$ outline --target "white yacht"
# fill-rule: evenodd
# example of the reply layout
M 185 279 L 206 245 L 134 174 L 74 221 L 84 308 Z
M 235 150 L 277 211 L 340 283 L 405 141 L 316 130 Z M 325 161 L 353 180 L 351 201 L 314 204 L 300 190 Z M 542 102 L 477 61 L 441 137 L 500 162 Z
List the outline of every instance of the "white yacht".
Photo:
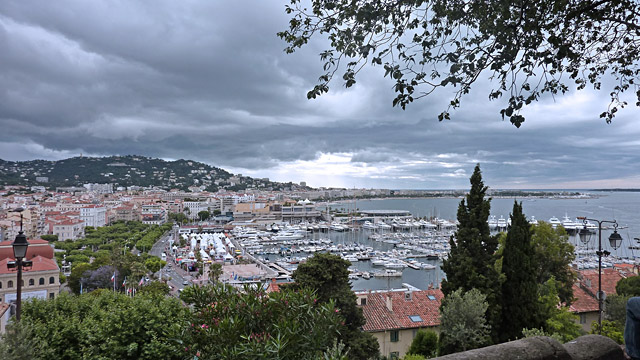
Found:
M 302 239 L 306 236 L 306 232 L 301 231 L 297 230 L 299 231 L 288 231 L 280 232 L 272 237 L 272 239 L 277 240 L 295 240 Z
M 334 231 L 344 231 L 348 228 L 340 223 L 334 222 L 330 224 L 330 229 Z
M 489 226 L 490 230 L 496 230 L 498 226 L 498 223 L 495 215 L 491 215 L 487 221 Z
M 402 272 L 395 270 L 387 269 L 383 272 L 378 272 L 374 273 L 374 277 L 398 277 L 402 276 Z
M 572 220 L 565 214 L 562 221 L 561 220 L 561 225 L 564 227 L 567 232 L 573 232 L 577 230 L 582 227 L 582 224 L 576 222 Z
M 376 224 L 376 226 L 378 229 L 385 230 L 391 230 L 392 228 L 392 226 L 387 224 L 382 221 L 378 221 Z
M 497 222 L 497 226 L 498 230 L 506 230 L 508 225 L 507 222 L 507 220 L 501 215 Z
M 554 229 L 558 227 L 556 226 L 562 225 L 561 221 L 556 217 L 554 216 L 549 219 L 549 223 L 551 224 Z
M 533 225 L 537 225 L 538 223 L 537 219 L 535 219 L 535 216 L 531 216 L 530 221 L 529 219 L 529 224 Z
M 365 221 L 362 226 L 363 229 L 375 230 L 377 228 L 376 225 L 375 225 L 369 221 Z

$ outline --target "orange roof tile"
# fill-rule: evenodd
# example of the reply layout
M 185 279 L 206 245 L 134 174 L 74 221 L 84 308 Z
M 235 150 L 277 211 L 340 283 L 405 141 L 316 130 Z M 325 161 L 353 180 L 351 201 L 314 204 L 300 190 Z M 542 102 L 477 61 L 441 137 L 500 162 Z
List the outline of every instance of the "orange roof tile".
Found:
M 42 256 L 37 256 L 32 259 L 33 263 L 32 267 L 25 269 L 24 267 L 22 271 L 29 273 L 38 271 L 59 270 L 59 268 L 55 260 L 49 259 Z M 1 260 L 0 261 L 0 274 L 8 274 L 15 273 L 15 269 L 7 269 L 7 262 L 15 260 L 11 258 L 6 258 Z
M 363 312 L 366 322 L 362 329 L 369 332 L 396 329 L 428 327 L 436 326 L 440 324 L 439 313 L 439 309 L 443 296 L 442 292 L 438 289 L 431 290 L 412 291 L 410 300 L 406 299 L 404 291 L 396 291 L 369 293 L 367 295 L 366 305 L 362 306 Z M 387 295 L 391 297 L 393 311 L 389 310 L 386 305 L 386 299 Z M 410 316 L 419 316 L 422 321 L 412 321 Z M 433 299 L 429 298 L 430 295 Z
M 619 280 L 635 275 L 634 273 L 623 271 L 625 270 L 617 270 L 609 268 L 604 268 L 602 271 L 602 290 L 608 295 L 616 294 L 615 288 Z M 598 269 L 590 269 L 588 270 L 580 270 L 579 272 L 580 283 L 587 288 L 587 291 L 591 291 L 595 294 L 598 288 Z
M 28 242 L 30 246 L 27 249 L 26 258 L 29 259 L 33 258 L 37 256 L 43 256 L 46 258 L 52 259 L 54 256 L 54 252 L 48 241 L 40 239 L 29 239 Z M 12 246 L 13 240 L 6 241 L 0 242 L 0 259 L 13 258 L 13 250 Z
M 598 301 L 590 294 L 582 288 L 577 284 L 573 284 L 573 292 L 575 300 L 570 307 L 570 311 L 576 313 L 592 312 L 596 311 L 596 313 L 599 309 Z

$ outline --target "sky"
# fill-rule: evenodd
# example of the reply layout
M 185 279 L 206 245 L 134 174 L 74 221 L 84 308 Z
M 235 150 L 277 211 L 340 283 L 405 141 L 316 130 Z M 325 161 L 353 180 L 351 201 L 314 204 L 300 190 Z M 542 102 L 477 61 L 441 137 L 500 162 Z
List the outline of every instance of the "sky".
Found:
M 289 19 L 283 10 L 288 0 L 257 1 L 83 0 L 39 1 L 9 0 L 0 2 L 0 158 L 5 160 L 60 159 L 76 156 L 142 155 L 170 160 L 191 159 L 214 165 L 235 173 L 279 181 L 307 182 L 310 186 L 407 189 L 466 189 L 475 164 L 480 163 L 485 184 L 492 188 L 553 189 L 640 187 L 640 109 L 632 105 L 620 111 L 610 125 L 597 116 L 608 107 L 608 92 L 581 91 L 554 98 L 547 97 L 523 111 L 527 119 L 519 129 L 498 115 L 505 100 L 488 101 L 491 84 L 481 79 L 448 121 L 438 122 L 437 115 L 444 110 L 452 94 L 446 90 L 416 101 L 404 110 L 392 106 L 393 85 L 380 67 L 363 69 L 355 86 L 347 90 L 338 80 L 330 84 L 330 92 L 312 101 L 305 97 L 323 71 L 319 56 L 327 42 L 319 38 L 293 54 L 284 53 L 285 44 L 275 33 L 287 29 Z

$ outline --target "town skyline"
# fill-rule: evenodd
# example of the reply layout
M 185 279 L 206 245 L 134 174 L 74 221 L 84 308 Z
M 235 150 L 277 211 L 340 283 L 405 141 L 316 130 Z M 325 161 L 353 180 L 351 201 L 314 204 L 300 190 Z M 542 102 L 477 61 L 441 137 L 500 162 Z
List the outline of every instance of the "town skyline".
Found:
M 189 159 L 257 178 L 306 183 L 314 187 L 417 189 L 462 189 L 468 187 L 468 178 L 477 162 L 489 187 L 504 189 L 562 189 L 631 188 L 640 182 L 640 127 L 637 121 L 639 109 L 631 104 L 620 111 L 610 125 L 598 117 L 610 101 L 608 94 L 587 89 L 577 93 L 572 87 L 565 96 L 544 97 L 524 110 L 527 120 L 519 130 L 499 117 L 503 100 L 487 101 L 486 90 L 492 88 L 487 79 L 480 79 L 449 121 L 438 122 L 437 115 L 446 108 L 451 93 L 439 92 L 415 102 L 404 111 L 391 106 L 392 83 L 381 77 L 382 68 L 364 68 L 355 87 L 345 89 L 339 81 L 332 83 L 330 92 L 312 101 L 305 97 L 316 81 L 320 70 L 318 55 L 325 45 L 317 41 L 292 55 L 284 54 L 285 43 L 275 35 L 286 28 L 285 2 L 250 4 L 241 1 L 215 4 L 192 2 L 177 4 L 167 1 L 150 4 L 68 2 L 67 6 L 45 2 L 33 7 L 25 2 L 0 3 L 0 43 L 4 49 L 0 71 L 0 158 L 11 161 L 36 159 L 57 160 L 79 155 L 100 156 L 135 154 L 170 160 Z

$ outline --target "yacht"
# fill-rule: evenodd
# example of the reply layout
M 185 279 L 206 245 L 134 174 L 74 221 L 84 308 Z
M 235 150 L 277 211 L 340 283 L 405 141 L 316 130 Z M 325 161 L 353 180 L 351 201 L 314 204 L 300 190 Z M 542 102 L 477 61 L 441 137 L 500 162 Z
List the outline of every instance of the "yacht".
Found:
M 498 223 L 496 218 L 495 215 L 491 215 L 487 221 L 489 226 L 490 230 L 496 230 L 498 226 Z
M 574 232 L 578 230 L 578 229 L 582 227 L 581 224 L 571 220 L 566 213 L 561 222 L 561 225 L 564 227 L 567 232 Z
M 396 270 L 386 269 L 386 270 L 382 272 L 378 272 L 374 273 L 374 277 L 398 277 L 402 276 L 402 272 Z
M 505 218 L 501 215 L 497 222 L 497 226 L 498 230 L 506 230 L 507 228 L 507 222 Z
M 272 235 L 272 239 L 281 241 L 284 240 L 295 240 L 302 239 L 306 236 L 306 232 L 305 232 L 298 230 L 296 231 L 287 231 L 281 232 L 273 236 Z
M 387 224 L 382 221 L 378 221 L 376 224 L 376 226 L 378 229 L 385 230 L 391 230 L 392 228 L 392 226 Z
M 407 267 L 407 265 L 401 262 L 397 261 L 388 261 L 384 266 L 385 268 L 390 269 L 403 269 Z
M 533 225 L 537 225 L 538 223 L 538 222 L 535 218 L 535 216 L 531 216 L 530 221 L 529 219 L 529 224 Z
M 375 230 L 377 227 L 369 221 L 365 221 L 362 226 L 363 229 Z
M 551 224 L 554 229 L 558 227 L 556 226 L 562 225 L 561 221 L 556 217 L 554 216 L 549 219 L 549 223 Z
M 334 222 L 330 224 L 330 229 L 334 231 L 340 231 L 338 232 L 344 231 L 348 228 L 340 223 Z

